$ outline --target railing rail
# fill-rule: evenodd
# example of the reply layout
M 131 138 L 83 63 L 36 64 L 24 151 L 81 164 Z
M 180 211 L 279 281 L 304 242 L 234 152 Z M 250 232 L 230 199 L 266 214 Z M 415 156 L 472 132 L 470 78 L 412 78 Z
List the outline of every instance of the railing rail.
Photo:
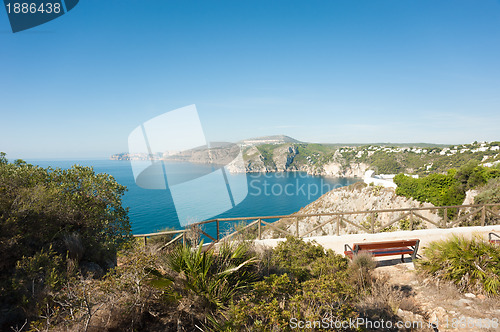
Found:
M 195 229 L 212 241 L 209 246 L 210 247 L 219 242 L 227 240 L 238 234 L 253 227 L 257 227 L 257 234 L 256 239 L 261 240 L 264 226 L 287 236 L 304 237 L 330 223 L 336 223 L 336 235 L 340 235 L 341 224 L 346 223 L 368 233 L 374 233 L 379 232 L 399 221 L 408 218 L 410 223 L 410 230 L 413 230 L 415 219 L 421 219 L 439 228 L 448 228 L 457 226 L 462 222 L 480 213 L 480 225 L 485 226 L 486 217 L 488 214 L 500 220 L 500 214 L 490 209 L 493 207 L 500 207 L 500 203 L 493 203 L 491 204 L 477 204 L 431 207 L 386 209 L 355 211 L 346 211 L 303 214 L 298 213 L 286 215 L 247 217 L 221 218 L 208 220 L 191 224 L 185 229 L 133 235 L 135 238 L 144 238 L 144 245 L 147 245 L 147 238 L 156 236 L 167 235 L 174 235 L 174 238 L 161 247 L 164 248 L 171 244 L 181 240 L 185 244 L 187 241 L 187 234 Z M 322 217 L 333 217 L 325 221 L 316 226 L 300 235 L 299 218 L 318 217 L 318 221 Z M 234 221 L 242 222 L 253 221 L 242 228 L 224 236 L 220 228 L 220 223 L 232 222 Z M 282 220 L 295 218 L 295 231 L 284 230 L 275 225 L 270 219 L 277 219 Z M 394 213 L 403 211 L 402 215 L 383 225 L 377 225 L 376 221 L 377 215 L 385 213 Z M 437 223 L 417 212 L 426 211 L 434 211 L 436 210 L 443 210 L 443 217 Z M 353 215 L 370 215 L 370 223 L 369 228 L 354 221 L 350 220 L 345 216 L 352 216 Z M 450 219 L 447 212 L 451 209 L 457 209 L 457 212 L 464 209 L 472 209 L 462 216 L 457 213 L 456 219 Z M 203 230 L 201 226 L 215 224 L 216 230 L 216 235 L 212 236 Z

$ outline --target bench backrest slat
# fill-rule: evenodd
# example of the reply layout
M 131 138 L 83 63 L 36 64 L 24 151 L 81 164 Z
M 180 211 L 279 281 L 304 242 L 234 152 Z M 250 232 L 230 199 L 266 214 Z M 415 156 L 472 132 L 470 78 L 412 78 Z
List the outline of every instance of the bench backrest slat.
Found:
M 398 248 L 403 247 L 414 246 L 420 241 L 416 239 L 413 239 L 409 240 L 387 241 L 378 242 L 356 243 L 352 246 L 354 251 L 369 250 L 375 249 L 392 248 Z

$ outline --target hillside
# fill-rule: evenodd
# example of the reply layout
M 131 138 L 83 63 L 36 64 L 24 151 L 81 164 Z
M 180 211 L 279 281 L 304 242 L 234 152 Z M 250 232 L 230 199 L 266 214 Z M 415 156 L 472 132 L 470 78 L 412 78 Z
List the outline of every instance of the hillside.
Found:
M 462 167 L 450 170 L 445 174 L 432 174 L 428 176 L 417 178 L 410 177 L 400 174 L 393 179 L 398 188 L 385 188 L 381 186 L 367 185 L 363 182 L 357 182 L 348 186 L 335 189 L 328 192 L 313 202 L 304 207 L 293 215 L 311 215 L 331 213 L 340 213 L 344 214 L 337 229 L 337 217 L 329 216 L 297 217 L 279 220 L 275 223 L 291 234 L 297 234 L 297 226 L 299 233 L 311 236 L 336 235 L 359 233 L 364 233 L 372 229 L 376 232 L 381 232 L 401 230 L 435 228 L 443 222 L 443 211 L 435 210 L 422 210 L 418 211 L 421 217 L 411 220 L 407 213 L 403 211 L 391 212 L 386 210 L 417 208 L 432 208 L 436 206 L 449 206 L 473 204 L 495 204 L 499 202 L 500 178 L 500 169 L 496 167 L 490 167 L 478 166 L 474 161 L 470 161 Z M 478 225 L 481 221 L 473 215 L 465 217 L 468 212 L 472 212 L 469 208 L 461 209 L 448 209 L 445 217 L 449 220 L 463 216 L 460 225 Z M 273 230 L 267 230 L 264 234 L 264 238 L 273 238 L 281 235 Z M 377 211 L 381 212 L 348 214 L 351 212 Z M 490 222 L 490 218 L 484 214 L 482 222 Z
M 297 143 L 301 143 L 301 142 L 295 139 L 285 135 L 271 135 L 273 136 L 268 136 L 246 139 L 238 142 L 238 144 L 242 145 L 243 146 L 254 146 L 264 144 L 276 144 Z
M 362 211 L 391 209 L 433 207 L 432 203 L 423 203 L 411 198 L 396 195 L 394 188 L 385 188 L 374 186 L 368 186 L 361 182 L 345 187 L 335 189 L 325 194 L 315 201 L 309 204 L 295 214 L 309 214 Z M 313 230 L 318 226 L 332 219 L 332 216 L 315 217 L 299 218 L 299 233 L 303 234 L 312 231 L 308 236 L 315 236 L 336 235 L 337 230 L 335 221 Z M 405 212 L 378 213 L 375 220 L 376 227 L 385 225 L 402 216 Z M 370 229 L 370 214 L 360 214 L 345 216 L 353 223 Z M 274 223 L 279 227 L 293 234 L 296 232 L 295 219 L 283 219 Z M 343 221 L 339 229 L 340 235 L 349 234 L 364 233 L 360 229 Z M 387 229 L 391 231 L 408 229 L 410 219 L 406 218 Z M 419 211 L 424 217 L 437 223 L 440 218 L 435 211 Z M 431 223 L 417 221 L 414 225 L 414 229 L 436 228 Z M 264 232 L 262 238 L 274 238 L 283 236 L 271 229 Z
M 340 146 L 327 144 L 305 143 L 265 144 L 243 148 L 243 157 L 245 161 L 245 170 L 235 165 L 229 167 L 232 172 L 269 172 L 292 171 L 304 171 L 310 174 L 343 177 L 362 177 L 367 169 L 373 169 L 379 174 L 403 173 L 424 175 L 428 174 L 445 172 L 450 168 L 458 168 L 473 159 L 488 165 L 500 162 L 500 142 L 482 143 L 476 143 L 445 147 L 433 145 L 426 146 L 422 144 L 412 146 L 407 144 L 395 145 L 382 145 Z
M 469 144 L 446 146 L 442 145 L 421 143 L 415 144 L 398 144 L 382 143 L 361 145 L 357 144 L 322 144 L 301 142 L 290 137 L 282 135 L 277 135 L 243 140 L 237 143 L 243 152 L 244 165 L 235 163 L 228 165 L 229 170 L 234 173 L 267 172 L 302 171 L 312 174 L 339 177 L 362 177 L 367 169 L 373 169 L 379 174 L 403 173 L 424 175 L 434 173 L 442 173 L 451 168 L 457 168 L 474 159 L 489 166 L 500 162 L 500 142 L 476 142 Z M 221 160 L 227 161 L 235 156 L 235 144 L 229 149 L 219 147 L 208 149 L 194 149 L 173 154 L 167 152 L 155 154 L 154 159 L 161 160 L 182 161 L 198 163 L 208 163 L 213 162 L 213 155 L 224 156 Z M 112 160 L 140 160 L 149 159 L 146 154 L 131 155 L 127 153 L 111 155 Z

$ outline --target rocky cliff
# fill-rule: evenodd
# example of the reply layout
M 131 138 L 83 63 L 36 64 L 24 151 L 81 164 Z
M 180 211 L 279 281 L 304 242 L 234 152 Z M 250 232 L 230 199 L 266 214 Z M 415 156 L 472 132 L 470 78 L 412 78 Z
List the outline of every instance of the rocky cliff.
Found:
M 228 164 L 229 171 L 234 173 L 277 172 L 302 171 L 314 175 L 320 175 L 336 177 L 363 177 L 365 173 L 371 166 L 364 162 L 349 162 L 337 151 L 326 158 L 314 158 L 319 156 L 300 145 L 294 144 L 284 144 L 276 147 L 269 148 L 253 146 L 244 150 L 244 165 L 233 163 Z
M 374 186 L 367 186 L 363 183 L 359 182 L 349 186 L 332 190 L 300 210 L 294 215 L 340 212 L 366 211 L 390 209 L 427 207 L 434 207 L 429 203 L 421 203 L 415 200 L 396 195 L 393 188 L 385 188 Z M 388 213 L 344 215 L 352 224 L 342 221 L 340 228 L 340 234 L 362 233 L 367 231 L 353 225 L 358 225 L 370 229 L 372 215 L 374 219 L 374 223 L 376 228 L 385 226 L 394 220 L 404 215 L 404 212 L 392 212 Z M 324 216 L 320 217 L 299 217 L 299 233 L 303 234 L 312 231 L 308 236 L 336 235 L 337 227 L 335 222 L 329 223 L 313 231 L 313 229 L 329 220 L 335 220 L 333 216 Z M 277 226 L 293 234 L 296 232 L 295 219 L 284 219 L 276 222 Z M 407 229 L 409 225 L 409 218 L 405 217 L 401 222 L 394 223 L 385 230 Z M 434 225 L 422 220 L 414 219 L 414 229 L 434 228 Z M 436 213 L 429 211 L 418 211 L 422 216 L 434 222 L 438 222 L 440 218 Z M 263 232 L 263 238 L 284 237 L 271 229 Z

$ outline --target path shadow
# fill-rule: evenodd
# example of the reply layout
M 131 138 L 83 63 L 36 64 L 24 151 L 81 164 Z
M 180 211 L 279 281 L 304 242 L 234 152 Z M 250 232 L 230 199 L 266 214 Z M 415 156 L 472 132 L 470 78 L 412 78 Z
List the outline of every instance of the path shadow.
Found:
M 392 266 L 404 263 L 412 263 L 414 262 L 412 258 L 410 257 L 406 257 L 404 258 L 404 262 L 402 262 L 400 256 L 399 258 L 389 259 L 377 260 L 377 267 L 390 266 Z

